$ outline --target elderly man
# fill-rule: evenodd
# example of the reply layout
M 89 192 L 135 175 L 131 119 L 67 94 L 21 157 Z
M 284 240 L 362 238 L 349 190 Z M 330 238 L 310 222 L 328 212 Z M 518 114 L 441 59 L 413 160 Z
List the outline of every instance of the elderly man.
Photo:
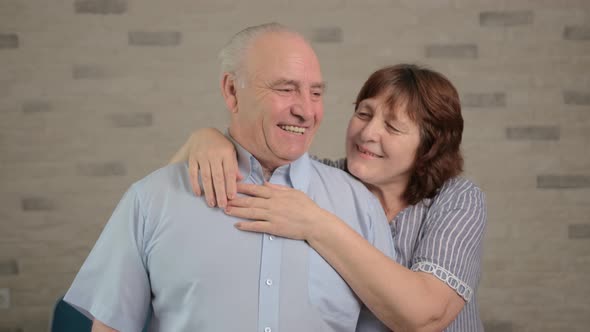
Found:
M 156 331 L 258 331 L 262 332 L 313 331 L 371 331 L 382 329 L 339 275 L 312 249 L 304 242 L 239 231 L 232 226 L 237 220 L 218 209 L 209 208 L 203 199 L 193 195 L 186 163 L 164 167 L 132 185 L 120 202 L 64 299 L 94 319 L 93 331 L 140 331 L 148 314 L 152 315 L 148 329 Z M 292 187 L 304 192 L 323 208 L 337 215 L 378 248 L 390 256 L 395 252 L 384 213 L 376 200 L 365 187 L 345 173 L 312 161 L 306 153 L 322 119 L 324 86 L 317 57 L 308 43 L 299 35 L 278 24 L 267 24 L 246 29 L 237 34 L 221 52 L 223 74 L 221 86 L 225 103 L 231 115 L 229 135 L 237 146 L 240 172 L 246 176 L 245 182 L 261 184 L 265 181 Z

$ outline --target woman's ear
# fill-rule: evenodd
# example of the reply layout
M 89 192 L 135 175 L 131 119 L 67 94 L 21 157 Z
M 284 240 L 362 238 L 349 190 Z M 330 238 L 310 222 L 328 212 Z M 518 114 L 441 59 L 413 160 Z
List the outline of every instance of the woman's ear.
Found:
M 221 88 L 223 97 L 225 102 L 228 109 L 232 113 L 237 113 L 238 111 L 237 88 L 236 75 L 228 72 L 222 74 L 223 76 L 221 82 Z

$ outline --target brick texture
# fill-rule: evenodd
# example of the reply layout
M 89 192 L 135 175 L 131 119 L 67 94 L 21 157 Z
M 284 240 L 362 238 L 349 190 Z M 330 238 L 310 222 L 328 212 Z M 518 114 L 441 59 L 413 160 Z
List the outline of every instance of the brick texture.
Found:
M 75 12 L 81 14 L 124 14 L 127 10 L 127 1 L 117 0 L 76 0 L 74 4 Z
M 511 322 L 505 321 L 487 321 L 485 322 L 484 323 L 484 328 L 486 332 L 512 332 L 513 330 L 513 325 Z
M 573 91 L 569 90 L 563 92 L 563 99 L 565 104 L 572 105 L 590 105 L 590 92 Z
M 35 100 L 31 100 L 29 101 L 25 101 L 22 106 L 22 111 L 25 113 L 32 113 L 47 112 L 51 111 L 51 103 L 50 103 L 46 101 Z
M 539 175 L 537 178 L 537 184 L 539 188 L 553 189 L 582 188 L 590 188 L 590 176 L 578 175 Z
M 323 28 L 318 28 L 313 30 L 313 34 L 312 41 L 320 43 L 337 43 L 342 42 L 343 37 L 342 29 L 339 27 L 325 27 Z
M 533 11 L 528 10 L 526 11 L 498 12 L 484 12 L 480 13 L 480 24 L 483 26 L 509 26 L 528 25 L 533 23 L 533 18 L 534 16 Z
M 590 224 L 575 224 L 571 225 L 568 225 L 568 237 L 571 239 L 590 239 Z
M 152 125 L 153 121 L 153 117 L 151 113 L 141 113 L 124 113 L 110 114 L 109 119 L 112 123 L 114 127 L 124 128 L 125 127 L 148 127 Z
M 4 261 L 0 261 L 0 276 L 3 276 L 14 275 L 18 274 L 19 269 L 16 260 L 8 260 Z
M 72 79 L 99 79 L 107 77 L 107 71 L 103 66 L 99 65 L 74 65 L 72 68 Z
M 560 136 L 560 128 L 556 126 L 528 126 L 526 127 L 511 127 L 506 129 L 506 137 L 511 140 L 559 140 Z
M 563 38 L 567 40 L 590 40 L 590 25 L 586 26 L 566 26 L 563 31 Z
M 173 31 L 132 31 L 128 33 L 128 37 L 129 45 L 138 46 L 176 46 L 180 44 L 182 39 L 182 35 L 181 32 Z
M 77 175 L 96 177 L 121 176 L 126 175 L 127 172 L 125 166 L 120 162 L 107 162 L 103 163 L 85 163 L 77 165 Z
M 9 288 L 0 288 L 0 309 L 9 309 L 11 305 L 11 299 L 10 295 L 11 293 Z
M 463 107 L 483 108 L 494 107 L 506 107 L 506 93 L 495 93 L 467 93 L 463 95 L 461 99 L 461 103 Z
M 50 199 L 42 197 L 29 197 L 22 199 L 22 211 L 47 211 L 54 210 L 55 206 L 54 202 Z
M 478 58 L 478 49 L 477 45 L 473 44 L 450 44 L 446 45 L 440 44 L 433 45 L 426 45 L 426 57 L 429 58 Z
M 19 39 L 18 35 L 14 34 L 6 34 L 0 33 L 0 50 L 5 49 L 14 49 L 19 47 Z

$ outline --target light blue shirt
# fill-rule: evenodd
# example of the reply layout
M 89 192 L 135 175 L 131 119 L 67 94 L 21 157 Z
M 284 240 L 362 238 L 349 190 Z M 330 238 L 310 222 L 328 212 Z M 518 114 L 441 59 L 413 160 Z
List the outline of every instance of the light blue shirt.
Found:
M 239 231 L 232 226 L 239 220 L 225 214 L 219 209 L 207 207 L 204 199 L 192 194 L 187 165 L 183 163 L 166 166 L 132 185 L 120 202 L 66 295 L 65 300 L 86 314 L 119 331 L 141 331 L 147 316 L 151 312 L 150 331 L 258 331 L 262 332 L 339 331 L 380 331 L 386 329 L 366 309 L 337 272 L 305 242 L 261 234 Z M 359 182 L 346 173 L 312 160 L 306 154 L 293 163 L 277 168 L 268 182 L 289 186 L 304 192 L 320 206 L 338 216 L 376 247 L 392 258 L 395 254 L 392 238 L 384 212 L 375 197 Z M 246 183 L 263 184 L 262 165 L 249 153 L 237 145 L 239 166 Z

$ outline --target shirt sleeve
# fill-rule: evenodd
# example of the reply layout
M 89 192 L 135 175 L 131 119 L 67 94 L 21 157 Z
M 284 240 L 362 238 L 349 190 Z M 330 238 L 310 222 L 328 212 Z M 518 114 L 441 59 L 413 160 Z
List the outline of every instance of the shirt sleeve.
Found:
M 141 331 L 147 315 L 151 296 L 150 286 L 143 253 L 143 236 L 144 218 L 141 210 L 139 198 L 135 188 L 131 187 L 120 201 L 99 238 L 74 280 L 64 299 L 91 319 L 95 319 L 118 331 Z
M 394 241 L 389 224 L 387 220 L 387 217 L 381 205 L 375 197 L 371 197 L 367 205 L 367 210 L 369 215 L 370 225 L 370 229 L 364 237 L 375 247 L 381 251 L 391 259 L 396 260 L 397 258 L 397 253 L 395 249 Z
M 386 215 L 381 205 L 375 197 L 371 197 L 368 202 L 366 208 L 370 222 L 370 228 L 365 236 L 368 242 L 378 249 L 391 259 L 396 261 L 397 255 L 394 244 L 394 240 L 387 219 Z M 386 332 L 391 331 L 363 304 L 360 312 L 355 332 Z
M 486 222 L 486 210 L 484 194 L 477 187 L 473 187 L 459 194 L 453 194 L 440 200 L 446 202 L 443 206 L 429 213 L 425 221 L 423 236 L 418 243 L 411 265 L 411 269 L 432 274 L 453 289 L 468 303 L 471 299 L 478 284 L 481 266 L 482 240 Z
M 361 309 L 361 310 L 355 331 L 358 332 L 390 332 L 391 330 L 380 321 L 364 304 Z

